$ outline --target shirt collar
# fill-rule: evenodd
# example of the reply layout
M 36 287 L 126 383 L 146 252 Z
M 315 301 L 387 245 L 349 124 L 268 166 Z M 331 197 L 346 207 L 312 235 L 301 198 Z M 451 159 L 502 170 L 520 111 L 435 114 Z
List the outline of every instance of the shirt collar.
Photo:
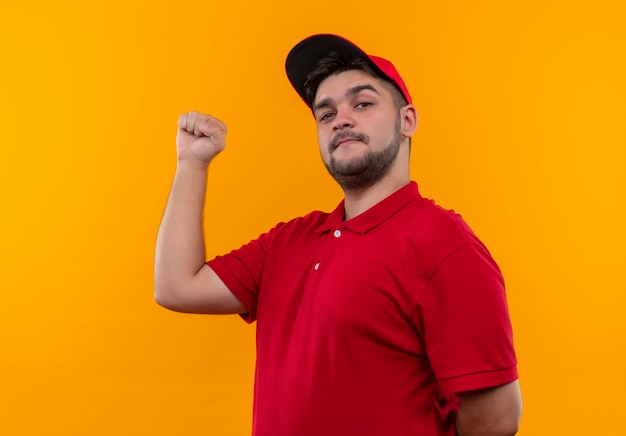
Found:
M 385 221 L 405 206 L 417 199 L 421 198 L 419 192 L 417 183 L 412 181 L 376 204 L 364 212 L 353 218 L 344 222 L 345 211 L 343 199 L 334 211 L 330 213 L 325 221 L 319 228 L 319 232 L 327 232 L 334 228 L 343 227 L 347 228 L 357 233 L 363 234 Z

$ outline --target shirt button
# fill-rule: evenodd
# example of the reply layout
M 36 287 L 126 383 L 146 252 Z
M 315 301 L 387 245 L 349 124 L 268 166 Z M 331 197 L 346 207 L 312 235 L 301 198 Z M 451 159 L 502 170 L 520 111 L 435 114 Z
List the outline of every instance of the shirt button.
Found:
M 319 262 L 314 265 L 314 270 L 316 270 L 316 272 L 319 268 L 320 264 Z
M 341 235 L 341 231 L 339 230 L 335 230 L 333 234 L 335 236 L 333 237 L 339 238 Z

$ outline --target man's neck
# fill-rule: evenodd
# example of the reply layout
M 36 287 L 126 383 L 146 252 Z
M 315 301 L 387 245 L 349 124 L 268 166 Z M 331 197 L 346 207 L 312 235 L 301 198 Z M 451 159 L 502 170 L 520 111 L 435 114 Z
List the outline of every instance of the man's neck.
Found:
M 345 201 L 344 200 L 345 215 L 344 219 L 348 220 L 353 218 L 364 212 L 400 189 L 410 183 L 410 175 L 405 177 L 399 178 L 386 177 L 381 180 L 370 187 L 351 191 L 344 191 Z

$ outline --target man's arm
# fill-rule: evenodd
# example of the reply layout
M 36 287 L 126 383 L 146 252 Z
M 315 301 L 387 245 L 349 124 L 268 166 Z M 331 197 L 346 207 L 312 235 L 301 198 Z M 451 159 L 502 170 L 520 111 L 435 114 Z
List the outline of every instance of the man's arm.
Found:
M 231 292 L 211 268 L 205 264 L 205 251 L 202 221 L 206 189 L 207 170 L 210 163 L 225 147 L 226 126 L 215 118 L 195 112 L 180 115 L 178 123 L 177 148 L 178 159 L 176 172 L 157 238 L 155 258 L 155 299 L 158 304 L 175 311 L 198 313 L 242 313 L 248 310 Z
M 457 432 L 459 436 L 511 436 L 517 434 L 522 410 L 522 400 L 518 380 L 498 387 L 459 393 L 460 407 L 457 414 L 456 421 Z

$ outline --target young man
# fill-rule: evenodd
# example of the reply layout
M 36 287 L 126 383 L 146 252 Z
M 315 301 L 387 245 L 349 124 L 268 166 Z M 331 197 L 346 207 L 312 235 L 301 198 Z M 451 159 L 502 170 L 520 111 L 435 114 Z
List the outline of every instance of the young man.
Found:
M 205 263 L 202 221 L 208 165 L 225 146 L 226 126 L 214 117 L 194 112 L 181 115 L 177 140 L 178 166 L 158 237 L 155 264 L 155 299 L 164 307 L 183 312 L 240 314 L 248 322 L 257 321 L 257 361 L 253 433 L 257 436 L 365 436 L 514 435 L 517 431 L 522 408 L 512 338 L 502 276 L 490 254 L 459 216 L 421 197 L 409 173 L 410 139 L 416 128 L 417 116 L 408 90 L 391 62 L 367 54 L 346 39 L 333 35 L 315 35 L 297 44 L 287 56 L 288 79 L 314 114 L 322 160 L 346 196 L 332 213 L 315 212 L 279 225 L 237 250 Z

